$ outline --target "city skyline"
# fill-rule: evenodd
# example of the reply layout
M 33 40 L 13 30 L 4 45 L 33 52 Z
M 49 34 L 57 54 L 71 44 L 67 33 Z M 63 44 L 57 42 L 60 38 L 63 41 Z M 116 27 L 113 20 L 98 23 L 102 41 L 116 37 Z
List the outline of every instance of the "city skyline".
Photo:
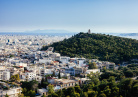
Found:
M 136 0 L 117 0 L 113 1 L 109 0 L 79 0 L 28 0 L 30 1 L 26 0 L 21 1 L 17 0 L 0 0 L 0 15 L 1 13 L 0 20 L 0 32 L 15 32 L 34 31 L 39 29 L 42 30 L 62 30 L 72 32 L 85 32 L 89 30 L 87 29 L 91 29 L 92 32 L 99 32 L 128 33 L 138 33 L 138 27 L 137 29 L 138 23 L 138 12 L 137 14 L 138 5 L 137 7 L 138 1 Z

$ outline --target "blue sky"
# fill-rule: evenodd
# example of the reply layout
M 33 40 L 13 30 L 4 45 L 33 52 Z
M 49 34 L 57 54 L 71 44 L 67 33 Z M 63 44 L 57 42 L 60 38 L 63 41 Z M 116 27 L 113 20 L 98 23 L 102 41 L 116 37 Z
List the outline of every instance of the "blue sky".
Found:
M 118 32 L 130 33 L 134 33 L 138 32 L 138 0 L 0 0 L 0 32 L 18 32 L 36 30 L 40 29 L 41 30 L 45 30 L 49 29 L 56 30 L 65 30 L 73 32 L 78 32 L 82 31 L 86 32 L 89 28 L 90 29 L 94 32 L 115 32 L 120 33 Z

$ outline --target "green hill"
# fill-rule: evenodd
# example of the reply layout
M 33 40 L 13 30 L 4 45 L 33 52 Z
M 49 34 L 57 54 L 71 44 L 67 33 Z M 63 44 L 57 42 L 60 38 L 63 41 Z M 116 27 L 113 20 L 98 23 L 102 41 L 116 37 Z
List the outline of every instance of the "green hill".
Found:
M 114 36 L 102 34 L 86 33 L 80 32 L 80 33 L 75 35 L 68 39 L 65 39 L 62 41 L 54 43 L 51 45 L 43 47 L 42 50 L 46 50 L 49 47 L 54 47 L 55 52 L 58 52 L 62 54 L 60 55 L 64 55 L 72 57 L 77 57 L 94 58 L 98 58 L 100 60 L 107 61 L 111 61 L 116 63 L 120 63 L 124 61 L 129 61 L 131 59 L 138 58 L 138 40 L 125 38 Z

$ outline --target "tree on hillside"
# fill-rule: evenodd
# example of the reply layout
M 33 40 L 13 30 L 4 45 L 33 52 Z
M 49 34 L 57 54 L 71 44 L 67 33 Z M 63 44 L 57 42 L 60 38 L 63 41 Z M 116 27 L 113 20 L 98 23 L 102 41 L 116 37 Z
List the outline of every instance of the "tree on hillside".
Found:
M 107 97 L 106 94 L 105 95 L 102 91 L 98 97 Z
M 88 97 L 88 96 L 87 92 L 82 92 L 84 93 L 80 96 L 83 97 Z
M 132 70 L 126 70 L 128 71 L 124 71 L 125 76 L 128 77 L 133 77 L 134 75 Z
M 121 80 L 120 85 L 119 83 L 120 88 L 120 92 L 123 97 L 130 97 L 131 95 L 131 93 L 133 81 L 132 79 L 127 79 L 129 78 Z
M 134 59 L 138 57 L 138 40 L 124 38 L 115 36 L 100 34 L 90 33 L 92 34 L 86 33 L 80 33 L 78 34 L 77 34 L 68 39 L 64 39 L 63 41 L 57 42 L 54 43 L 48 46 L 42 47 L 42 50 L 46 50 L 49 47 L 54 47 L 55 51 L 59 53 L 61 53 L 61 55 L 64 55 L 72 57 L 79 57 L 83 56 L 83 57 L 91 59 L 96 58 L 97 60 L 97 58 L 104 61 L 108 61 L 115 62 L 117 64 L 121 63 L 125 61 L 131 61 L 131 59 Z
M 50 95 L 47 96 L 50 97 L 59 97 L 58 94 L 54 93 Z
M 96 63 L 94 62 L 91 63 L 91 62 L 88 63 L 89 69 L 97 69 Z
M 59 71 L 58 78 L 60 79 L 61 78 L 60 73 L 60 69 Z
M 22 88 L 22 92 L 25 96 L 27 92 L 27 89 L 26 88 Z
M 88 97 L 97 97 L 98 92 L 96 91 L 88 91 Z
M 98 85 L 100 81 L 99 80 L 100 75 L 97 71 L 97 73 L 90 72 L 92 73 L 88 74 L 87 73 L 87 77 L 92 80 L 90 81 L 92 82 L 96 85 Z
M 50 95 L 54 93 L 54 89 L 53 85 L 49 84 L 48 87 L 48 94 L 50 94 Z
M 57 93 L 59 97 L 63 97 L 64 95 L 63 91 L 62 90 L 62 89 L 59 90 L 55 93 Z
M 44 78 L 42 78 L 41 83 L 41 87 L 44 87 L 44 80 L 45 82 Z
M 6 93 L 5 97 L 9 97 Z
M 27 82 L 22 82 L 22 83 L 21 87 L 24 88 L 28 89 L 27 90 L 27 91 L 32 90 L 36 91 L 34 90 L 36 90 L 38 86 L 38 82 L 34 80 L 33 81 Z
M 119 89 L 116 85 L 115 87 L 112 87 L 111 91 L 112 89 L 111 97 L 118 97 L 119 95 Z
M 19 97 L 24 97 L 24 94 L 22 93 L 17 96 Z
M 36 94 L 35 91 L 31 90 L 29 91 L 28 92 L 27 96 L 34 97 L 35 97 Z
M 81 86 L 77 85 L 73 88 L 75 88 L 75 92 L 79 93 L 80 94 L 82 92 L 80 87 Z
M 135 84 L 132 88 L 132 94 L 134 97 L 138 96 L 138 84 Z
M 67 90 L 67 95 L 71 96 L 69 97 L 74 97 L 75 95 L 75 88 L 73 87 L 69 87 Z
M 20 79 L 19 74 L 15 74 L 17 75 L 12 75 L 10 79 L 12 81 L 20 81 Z
M 107 86 L 103 89 L 105 90 L 103 91 L 107 97 L 110 97 L 111 93 L 111 88 L 110 90 L 109 86 Z

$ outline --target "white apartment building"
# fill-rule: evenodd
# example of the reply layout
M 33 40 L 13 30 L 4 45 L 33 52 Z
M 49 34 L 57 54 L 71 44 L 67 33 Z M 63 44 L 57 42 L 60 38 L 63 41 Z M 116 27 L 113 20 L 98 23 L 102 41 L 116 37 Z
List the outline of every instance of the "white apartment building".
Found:
M 81 68 L 81 66 L 83 66 L 87 65 L 85 64 L 85 60 L 87 59 L 83 58 L 79 58 L 78 57 L 77 62 Z
M 104 61 L 102 63 L 105 67 L 106 65 L 106 69 L 114 69 L 115 67 L 115 63 Z
M 0 80 L 3 80 L 3 70 L 0 70 Z
M 50 74 L 53 74 L 53 69 L 41 69 L 40 71 L 40 75 L 43 76 Z
M 42 59 L 39 59 L 39 61 L 34 61 L 35 65 L 37 63 L 42 63 L 40 64 L 47 63 L 51 63 L 52 61 L 52 59 L 46 58 Z
M 4 71 L 3 74 L 3 80 L 9 80 L 10 78 L 10 72 L 8 71 Z
M 27 63 L 16 63 L 16 66 L 20 66 L 27 67 Z
M 90 74 L 91 72 L 96 73 L 96 72 L 100 73 L 100 69 L 88 69 L 86 72 L 86 74 Z
M 25 72 L 25 77 L 22 77 L 27 81 L 31 81 L 36 79 L 36 73 L 32 72 L 27 72 L 26 74 Z
M 6 80 L 6 81 L 10 79 L 10 72 L 9 71 L 1 70 L 0 71 L 0 80 Z
M 56 57 L 56 60 L 61 61 L 63 63 L 68 63 L 70 59 L 70 57 L 62 56 L 58 57 Z

